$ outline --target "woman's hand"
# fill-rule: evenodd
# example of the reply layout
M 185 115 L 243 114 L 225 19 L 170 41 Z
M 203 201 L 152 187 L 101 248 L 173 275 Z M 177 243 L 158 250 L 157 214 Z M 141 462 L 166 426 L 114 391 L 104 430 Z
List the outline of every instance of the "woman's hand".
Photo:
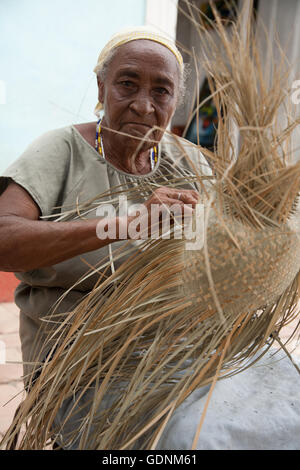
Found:
M 197 191 L 172 188 L 163 186 L 154 191 L 152 195 L 144 204 L 148 211 L 153 204 L 157 204 L 168 207 L 174 204 L 177 204 L 181 206 L 183 211 L 186 204 L 191 208 L 194 209 L 199 199 L 199 195 Z
M 157 189 L 145 203 L 139 206 L 135 214 L 130 213 L 128 217 L 119 217 L 119 223 L 124 233 L 124 225 L 126 225 L 126 232 L 129 239 L 146 239 L 150 237 L 156 238 L 169 230 L 172 225 L 176 222 L 180 227 L 190 221 L 194 210 L 199 199 L 199 195 L 196 191 L 192 190 L 179 189 L 167 187 L 161 187 Z

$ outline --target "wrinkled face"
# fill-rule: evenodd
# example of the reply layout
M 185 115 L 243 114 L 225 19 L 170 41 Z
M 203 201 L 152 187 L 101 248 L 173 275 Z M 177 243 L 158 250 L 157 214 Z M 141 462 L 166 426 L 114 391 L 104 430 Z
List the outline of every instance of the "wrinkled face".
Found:
M 176 58 L 171 51 L 162 45 L 148 40 L 136 40 L 118 47 L 109 65 L 104 83 L 98 77 L 99 101 L 104 104 L 105 114 L 105 127 L 138 137 L 144 137 L 153 126 L 159 126 L 163 130 L 151 132 L 147 142 L 143 146 L 144 150 L 153 146 L 153 140 L 160 140 L 175 111 L 178 97 L 179 77 L 179 69 Z M 123 145 L 134 148 L 141 144 L 139 140 L 119 135 L 114 133 L 110 133 L 116 145 Z

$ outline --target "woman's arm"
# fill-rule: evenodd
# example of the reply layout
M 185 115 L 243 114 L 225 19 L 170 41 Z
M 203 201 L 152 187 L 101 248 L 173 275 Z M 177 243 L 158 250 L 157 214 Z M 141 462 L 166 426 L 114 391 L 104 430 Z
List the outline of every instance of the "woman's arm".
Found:
M 51 266 L 81 254 L 96 250 L 119 240 L 119 233 L 126 234 L 128 238 L 130 223 L 136 216 L 116 217 L 113 223 L 117 224 L 115 238 L 99 238 L 97 234 L 106 232 L 108 227 L 108 219 L 92 219 L 57 223 L 39 220 L 40 209 L 26 190 L 16 183 L 11 182 L 0 198 L 0 271 L 23 272 L 44 267 Z M 159 187 L 144 204 L 147 210 L 146 215 L 148 222 L 147 226 L 150 234 L 151 220 L 151 205 L 158 204 L 163 212 L 165 207 L 174 204 L 179 204 L 182 209 L 187 205 L 194 208 L 199 195 L 193 190 L 177 190 L 166 187 Z M 135 233 L 133 238 L 137 238 Z
M 115 241 L 111 239 L 101 240 L 97 237 L 96 230 L 97 224 L 102 223 L 106 225 L 106 220 L 92 219 L 85 221 L 73 221 L 56 223 L 38 220 L 40 215 L 39 208 L 26 190 L 16 183 L 11 182 L 0 198 L 0 271 L 22 272 L 53 265 L 83 253 L 98 249 Z M 116 222 L 118 227 L 119 221 L 117 217 Z

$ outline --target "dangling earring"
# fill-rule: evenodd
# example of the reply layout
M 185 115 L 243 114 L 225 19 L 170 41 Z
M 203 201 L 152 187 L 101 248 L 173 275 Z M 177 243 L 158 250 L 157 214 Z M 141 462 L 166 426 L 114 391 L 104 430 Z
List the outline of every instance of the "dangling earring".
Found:
M 101 125 L 103 118 L 103 117 L 99 119 L 97 123 L 96 132 L 95 147 L 97 152 L 105 159 L 105 156 L 103 144 L 101 133 Z

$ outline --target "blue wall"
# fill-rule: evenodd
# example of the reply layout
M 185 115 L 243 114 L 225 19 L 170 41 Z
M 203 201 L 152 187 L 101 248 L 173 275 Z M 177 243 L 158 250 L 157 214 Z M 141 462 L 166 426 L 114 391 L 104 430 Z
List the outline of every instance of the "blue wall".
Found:
M 144 24 L 145 16 L 145 0 L 0 0 L 0 155 L 0 173 L 21 154 L 25 147 L 35 138 L 45 131 L 74 123 L 90 121 L 96 119 L 93 113 L 97 100 L 96 78 L 93 72 L 100 51 L 112 34 L 125 27 Z

